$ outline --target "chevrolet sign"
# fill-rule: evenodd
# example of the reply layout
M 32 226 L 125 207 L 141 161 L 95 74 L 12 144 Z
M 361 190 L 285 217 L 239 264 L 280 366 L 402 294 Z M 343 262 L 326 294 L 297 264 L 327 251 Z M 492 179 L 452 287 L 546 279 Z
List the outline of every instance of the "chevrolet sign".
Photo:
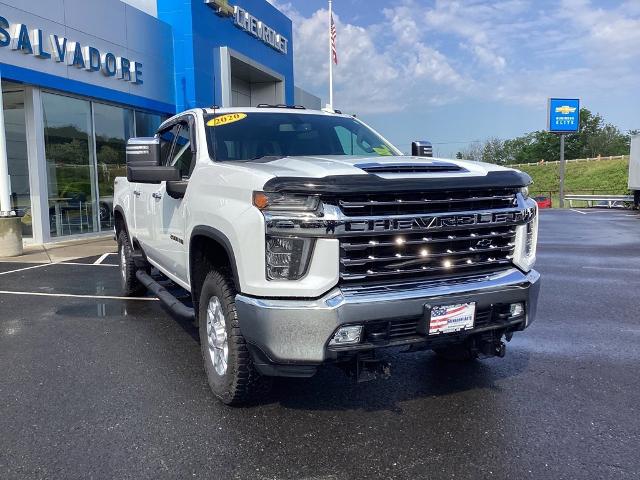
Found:
M 274 49 L 285 55 L 288 53 L 288 39 L 274 30 L 252 15 L 246 10 L 238 6 L 233 6 L 229 5 L 228 0 L 205 0 L 205 3 L 214 9 L 219 16 L 228 17 L 233 17 L 235 25 L 249 34 L 255 37 Z
M 388 218 L 377 220 L 352 221 L 345 224 L 345 232 L 393 232 L 420 231 L 454 227 L 511 224 L 527 223 L 535 213 L 528 209 L 523 211 L 493 212 L 456 215 L 436 216 L 420 217 L 405 219 L 398 219 Z

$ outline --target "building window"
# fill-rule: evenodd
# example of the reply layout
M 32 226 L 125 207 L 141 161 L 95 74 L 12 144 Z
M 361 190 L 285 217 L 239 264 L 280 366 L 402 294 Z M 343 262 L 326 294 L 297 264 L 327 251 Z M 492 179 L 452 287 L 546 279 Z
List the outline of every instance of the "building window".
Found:
M 27 155 L 26 126 L 24 104 L 24 88 L 18 85 L 2 82 L 6 139 L 6 147 L 11 188 L 11 200 L 12 208 L 16 210 L 21 217 L 23 238 L 29 238 L 33 237 L 29 175 Z
M 93 152 L 93 141 L 91 111 L 91 106 L 89 101 L 48 93 L 42 93 L 44 124 L 45 148 L 48 182 L 50 230 L 53 237 L 94 232 L 98 230 L 95 205 L 97 198 Z
M 136 136 L 139 137 L 154 137 L 160 125 L 165 119 L 159 115 L 138 111 L 135 112 Z
M 126 176 L 126 141 L 133 136 L 133 111 L 128 109 L 113 106 L 94 102 L 93 107 L 95 131 L 98 187 L 99 196 L 98 205 L 98 214 L 101 231 L 113 229 L 113 205 L 114 179 L 119 176 Z

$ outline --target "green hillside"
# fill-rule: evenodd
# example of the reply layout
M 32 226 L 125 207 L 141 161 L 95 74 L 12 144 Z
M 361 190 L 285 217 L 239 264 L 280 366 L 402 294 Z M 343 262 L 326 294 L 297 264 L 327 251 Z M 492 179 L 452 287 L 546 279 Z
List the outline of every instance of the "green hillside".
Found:
M 628 194 L 628 173 L 629 159 L 599 160 L 576 162 L 568 162 L 566 166 L 565 189 L 566 193 L 583 194 Z M 530 190 L 533 194 L 551 194 L 555 199 L 559 186 L 559 164 L 555 163 L 535 164 L 514 167 L 527 173 L 533 178 L 534 182 Z

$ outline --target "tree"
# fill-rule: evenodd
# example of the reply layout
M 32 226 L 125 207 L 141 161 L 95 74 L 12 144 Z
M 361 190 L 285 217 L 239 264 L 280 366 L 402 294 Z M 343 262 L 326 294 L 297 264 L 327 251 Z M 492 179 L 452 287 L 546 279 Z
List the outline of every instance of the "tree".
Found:
M 472 142 L 468 147 L 464 149 L 460 152 L 462 157 L 462 159 L 476 161 L 482 161 L 482 157 L 483 147 L 480 142 Z
M 500 164 L 527 163 L 558 160 L 560 149 L 560 136 L 543 130 L 538 130 L 513 139 L 503 140 L 493 137 L 486 140 L 482 143 L 474 143 L 460 153 L 465 158 Z M 570 159 L 629 154 L 631 132 L 624 134 L 615 126 L 606 122 L 600 114 L 595 114 L 583 107 L 580 111 L 580 123 L 581 127 L 578 133 L 565 135 L 565 158 Z

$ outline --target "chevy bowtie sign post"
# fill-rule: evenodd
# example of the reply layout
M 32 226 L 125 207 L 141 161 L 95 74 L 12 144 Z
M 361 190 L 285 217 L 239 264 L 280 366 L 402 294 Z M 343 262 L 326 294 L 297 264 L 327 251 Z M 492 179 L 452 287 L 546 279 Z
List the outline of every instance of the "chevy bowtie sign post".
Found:
M 559 202 L 560 208 L 564 208 L 564 185 L 565 169 L 564 146 L 566 134 L 576 133 L 579 131 L 580 99 L 549 98 L 548 103 L 547 126 L 548 132 L 560 134 L 560 173 Z

